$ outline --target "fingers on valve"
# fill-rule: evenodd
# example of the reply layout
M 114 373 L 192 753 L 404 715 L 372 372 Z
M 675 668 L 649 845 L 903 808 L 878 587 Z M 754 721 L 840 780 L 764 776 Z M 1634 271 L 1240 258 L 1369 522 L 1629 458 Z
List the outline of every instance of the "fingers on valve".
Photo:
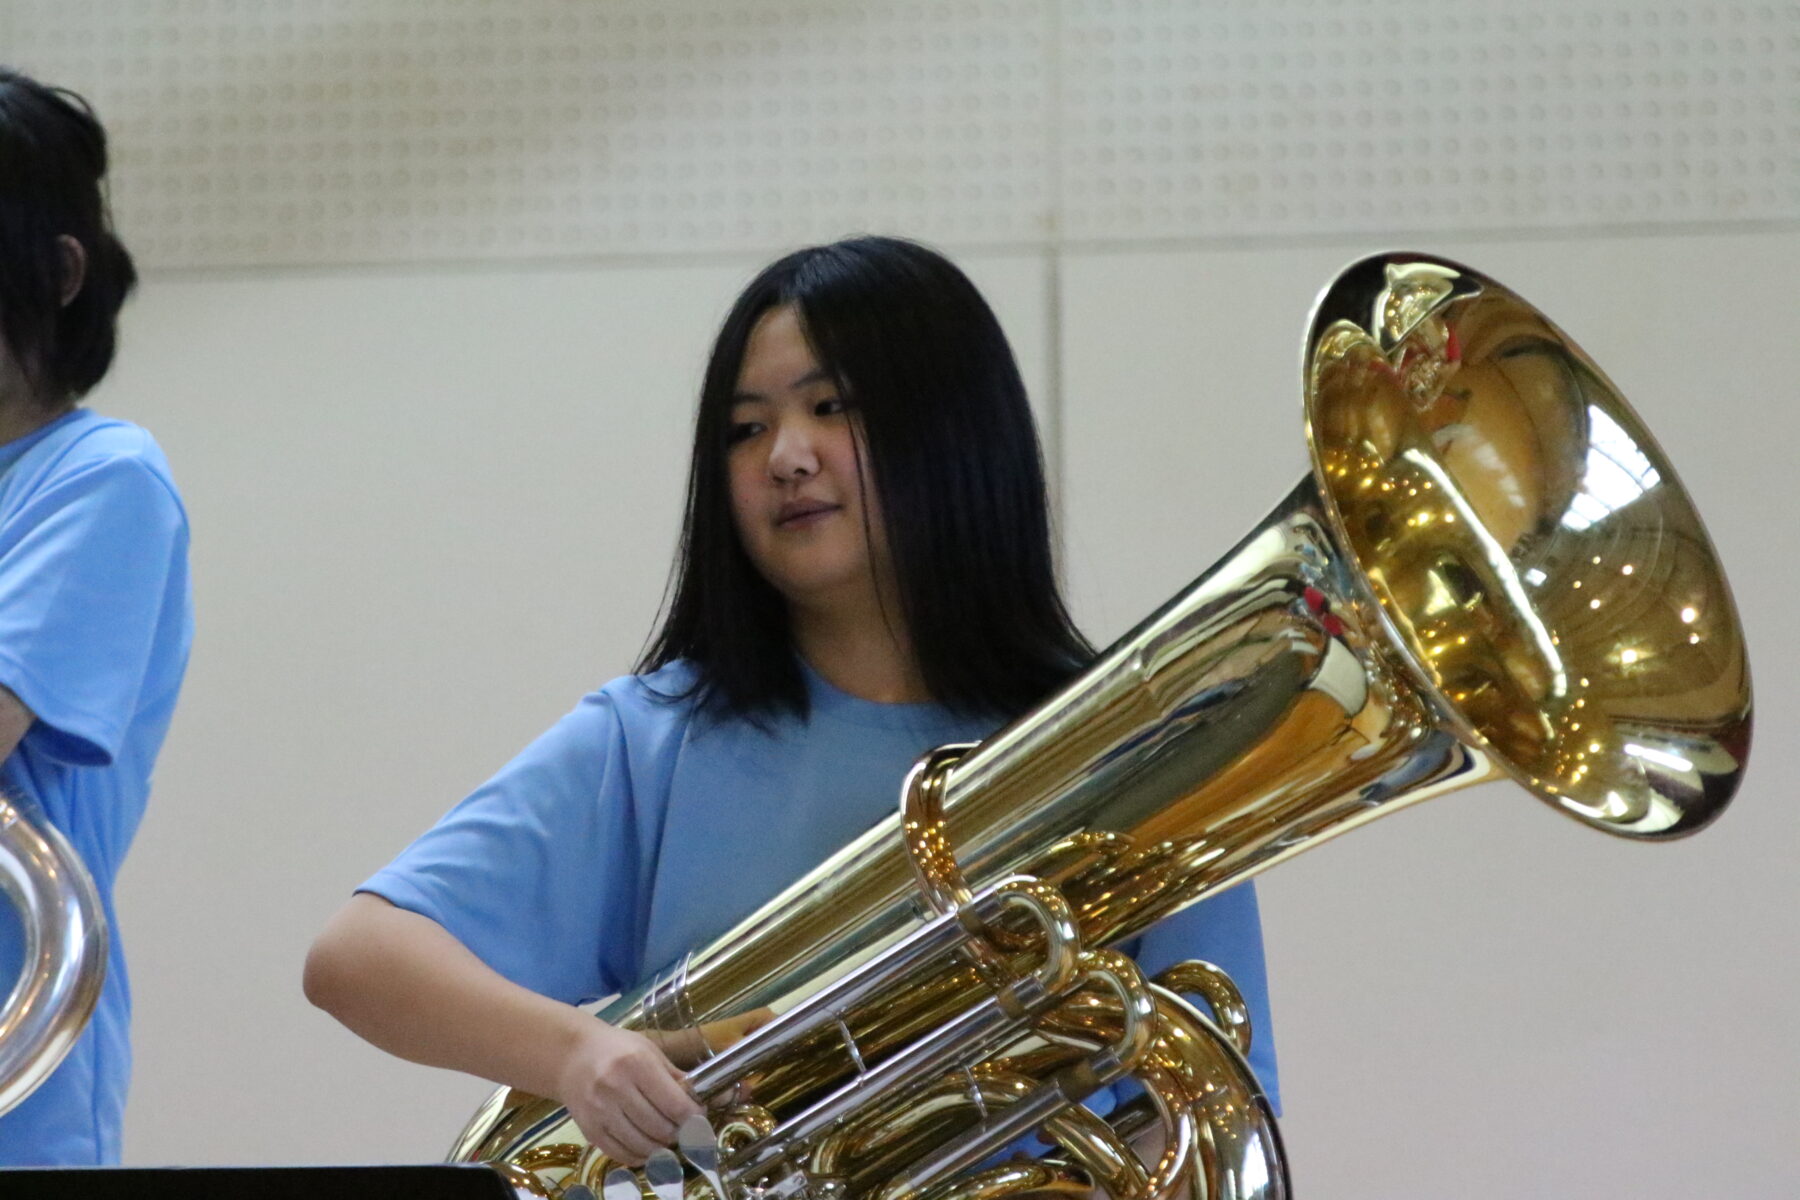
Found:
M 598 1130 L 590 1134 L 591 1140 L 610 1158 L 628 1167 L 641 1167 L 659 1144 L 640 1131 L 628 1120 L 615 1111 L 600 1119 Z
M 685 1078 L 646 1040 L 642 1053 L 627 1055 L 596 1079 L 594 1102 L 602 1136 L 594 1139 L 603 1151 L 627 1165 L 638 1166 L 658 1147 L 672 1145 L 680 1122 L 702 1110 L 687 1089 Z

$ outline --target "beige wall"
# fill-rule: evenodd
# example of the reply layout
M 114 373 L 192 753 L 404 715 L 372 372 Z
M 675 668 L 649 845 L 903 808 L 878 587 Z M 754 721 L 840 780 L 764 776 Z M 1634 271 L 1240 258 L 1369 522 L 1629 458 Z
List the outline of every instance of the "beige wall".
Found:
M 192 508 L 201 638 L 152 809 L 120 890 L 138 997 L 138 1060 L 127 1152 L 134 1162 L 397 1161 L 435 1157 L 485 1087 L 382 1058 L 305 1006 L 296 983 L 306 941 L 349 888 L 596 683 L 627 668 L 651 624 L 675 534 L 689 402 L 711 327 L 753 262 L 709 266 L 478 269 L 152 277 L 132 312 L 124 361 L 95 405 L 149 423 L 167 446 Z M 1302 1181 L 1344 1196 L 1534 1193 L 1560 1177 L 1562 1194 L 1777 1194 L 1773 1180 L 1793 1174 L 1795 1040 L 1784 1028 L 1800 979 L 1788 958 L 1800 905 L 1790 859 L 1800 821 L 1783 799 L 1779 754 L 1800 700 L 1782 667 L 1800 648 L 1785 602 L 1796 588 L 1787 382 L 1800 374 L 1800 350 L 1775 336 L 1800 237 L 1756 235 L 1434 243 L 1508 281 L 1574 332 L 1636 401 L 1693 487 L 1731 570 L 1759 666 L 1759 760 L 1733 812 L 1700 839 L 1660 848 L 1618 844 L 1565 822 L 1512 789 L 1493 787 L 1400 816 L 1286 866 L 1262 882 L 1291 1150 Z M 1081 617 L 1097 636 L 1112 637 L 1218 555 L 1300 477 L 1304 460 L 1294 380 L 1299 328 L 1315 288 L 1367 243 L 1281 250 L 1123 252 L 963 258 L 1001 309 L 1039 393 L 1060 375 L 1061 479 L 1069 573 Z
M 487 1086 L 382 1057 L 304 1005 L 297 981 L 305 944 L 348 890 L 593 686 L 628 667 L 652 625 L 675 538 L 689 409 L 709 335 L 741 281 L 779 248 L 866 227 L 946 244 L 1001 310 L 1055 451 L 1066 565 L 1079 617 L 1098 638 L 1114 636 L 1219 555 L 1301 476 L 1297 343 L 1311 297 L 1346 260 L 1397 243 L 1460 257 L 1514 286 L 1580 339 L 1638 405 L 1693 489 L 1732 576 L 1759 676 L 1757 759 L 1735 808 L 1698 840 L 1651 848 L 1603 839 L 1498 786 L 1424 806 L 1285 865 L 1262 882 L 1289 1146 L 1302 1189 L 1343 1200 L 1399 1196 L 1789 1196 L 1800 1173 L 1799 1006 L 1800 813 L 1788 800 L 1782 756 L 1800 713 L 1794 468 L 1800 345 L 1788 330 L 1800 260 L 1800 27 L 1788 6 L 1545 0 L 1476 13 L 1383 0 L 1342 6 L 1004 0 L 770 6 L 474 0 L 432 9 L 386 0 L 146 6 L 116 0 L 0 0 L 0 55 L 92 94 L 115 132 L 120 220 L 149 269 L 97 408 L 146 423 L 166 446 L 192 512 L 199 633 L 190 680 L 119 895 L 138 1008 L 127 1161 L 188 1164 L 427 1161 L 439 1155 Z

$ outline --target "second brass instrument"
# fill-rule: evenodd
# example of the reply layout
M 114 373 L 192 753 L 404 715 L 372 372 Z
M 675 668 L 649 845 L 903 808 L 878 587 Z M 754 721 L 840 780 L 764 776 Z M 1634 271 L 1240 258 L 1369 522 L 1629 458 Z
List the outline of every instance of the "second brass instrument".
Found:
M 94 881 L 65 837 L 46 820 L 32 818 L 20 804 L 0 795 L 0 888 L 17 912 L 23 936 L 21 972 L 0 1007 L 0 1115 L 19 1105 L 49 1077 L 72 1049 L 93 1014 L 105 977 L 109 939 L 106 917 Z
M 905 785 L 902 809 L 729 932 L 602 1013 L 616 1025 L 675 1034 L 767 1006 L 778 1019 L 693 1072 L 697 1092 L 718 1099 L 752 1079 L 755 1100 L 724 1113 L 717 1176 L 732 1200 L 772 1197 L 990 1198 L 1028 1190 L 1106 1190 L 1116 1197 L 1285 1197 L 1290 1191 L 1279 1133 L 1241 1053 L 1249 1037 L 1229 982 L 1199 963 L 1154 982 L 1104 947 L 1363 822 L 1461 786 L 1506 776 L 1572 819 L 1622 837 L 1666 840 L 1706 826 L 1735 793 L 1748 749 L 1751 703 L 1746 652 L 1729 590 L 1701 522 L 1660 448 L 1599 369 L 1540 313 L 1498 283 L 1459 264 L 1389 253 L 1353 264 L 1318 299 L 1303 356 L 1311 473 L 1224 559 L 1114 645 L 1060 693 L 975 747 L 946 747 L 924 758 Z M 500 1162 L 521 1188 L 547 1196 L 630 1186 L 549 1101 L 502 1091 L 469 1123 L 452 1157 Z M 1082 1096 L 1130 1074 L 1145 1092 L 1105 1123 L 1078 1107 Z M 992 1155 L 1035 1126 L 1059 1148 L 1038 1162 L 994 1162 Z M 1140 1162 L 1131 1143 L 1156 1128 L 1160 1150 Z

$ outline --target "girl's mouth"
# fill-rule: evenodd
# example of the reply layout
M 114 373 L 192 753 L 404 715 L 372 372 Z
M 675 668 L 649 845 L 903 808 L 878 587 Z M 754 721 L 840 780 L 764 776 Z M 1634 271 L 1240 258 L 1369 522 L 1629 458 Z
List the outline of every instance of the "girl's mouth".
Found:
M 839 511 L 839 506 L 817 501 L 791 501 L 782 505 L 778 511 L 776 525 L 778 529 L 788 530 L 807 527 L 818 523 L 830 515 Z

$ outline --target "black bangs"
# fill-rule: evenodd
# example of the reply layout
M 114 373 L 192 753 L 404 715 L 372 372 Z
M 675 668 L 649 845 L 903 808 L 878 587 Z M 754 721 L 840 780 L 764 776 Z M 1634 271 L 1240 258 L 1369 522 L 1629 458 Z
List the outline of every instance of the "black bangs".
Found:
M 1033 705 L 1091 659 L 1094 651 L 1074 627 L 1059 593 L 1054 570 L 1042 456 L 1023 382 L 998 321 L 973 284 L 950 262 L 922 245 L 897 239 L 864 237 L 798 251 L 769 266 L 746 288 L 723 323 L 703 384 L 689 483 L 687 514 L 665 619 L 637 668 L 644 672 L 682 658 L 695 664 L 706 701 L 746 718 L 806 711 L 806 693 L 781 596 L 758 575 L 738 541 L 727 495 L 725 457 L 730 403 L 749 334 L 763 312 L 794 304 L 822 366 L 834 373 L 863 424 L 905 621 L 926 686 L 935 700 L 961 712 L 1007 718 Z

